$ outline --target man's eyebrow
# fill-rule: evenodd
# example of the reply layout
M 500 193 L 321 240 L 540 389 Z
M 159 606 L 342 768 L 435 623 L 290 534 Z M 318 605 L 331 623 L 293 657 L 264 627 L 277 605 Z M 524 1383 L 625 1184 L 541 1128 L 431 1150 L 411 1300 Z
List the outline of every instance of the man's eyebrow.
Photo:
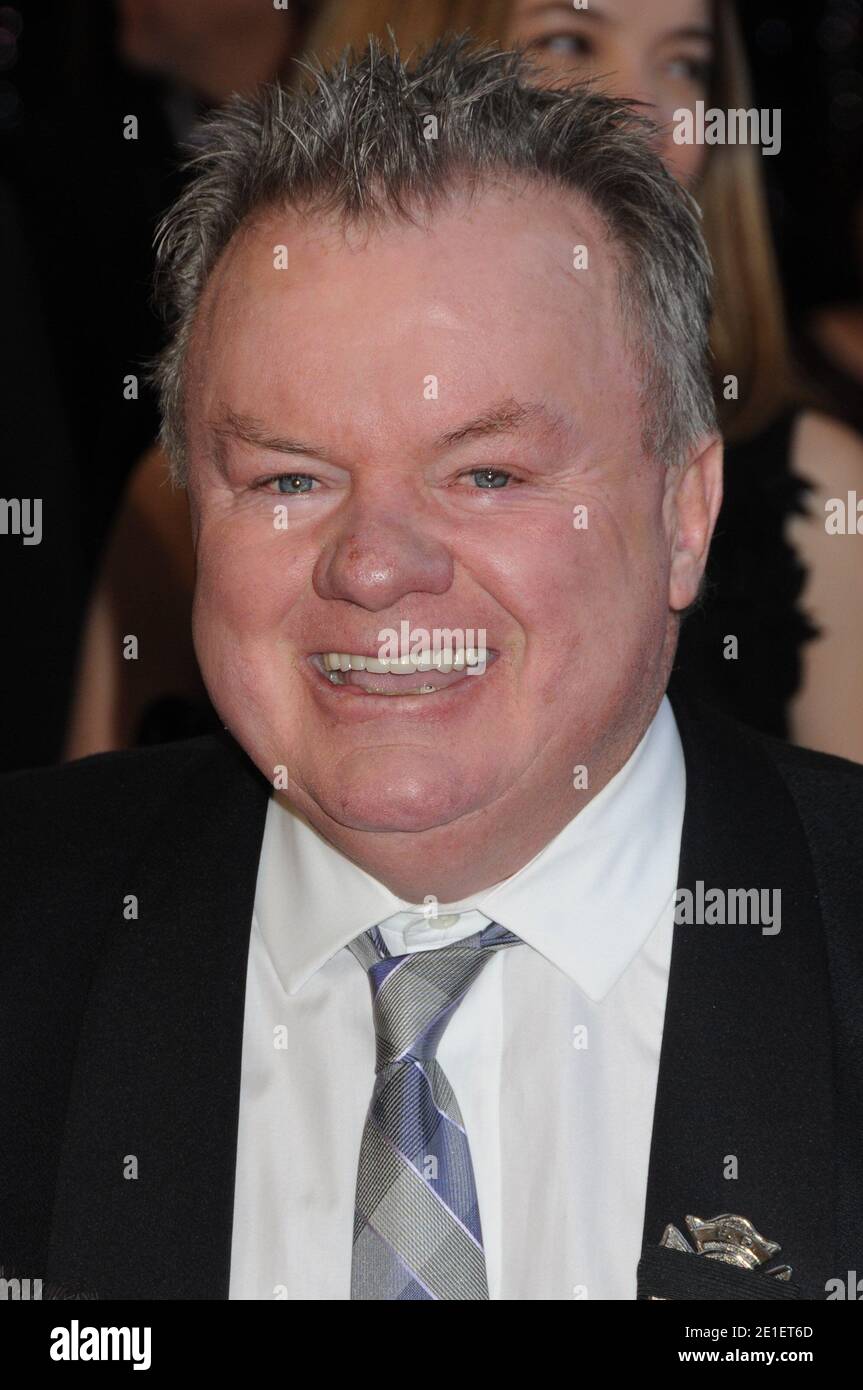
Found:
M 538 424 L 558 433 L 564 428 L 565 422 L 562 416 L 552 411 L 541 401 L 520 402 L 510 396 L 491 406 L 472 419 L 438 436 L 431 446 L 437 451 L 443 451 L 465 441 L 492 435 L 512 433 L 529 425 Z
M 236 439 L 256 447 L 283 454 L 312 456 L 327 462 L 333 462 L 331 452 L 324 447 L 294 438 L 274 434 L 260 421 L 253 416 L 236 411 L 228 407 L 222 407 L 217 416 L 210 424 L 210 429 L 216 437 L 220 454 L 223 454 L 224 444 L 228 439 Z
M 501 434 L 510 434 L 531 425 L 538 425 L 550 432 L 561 433 L 565 428 L 564 417 L 551 410 L 541 401 L 520 402 L 511 396 L 493 404 L 476 416 L 438 436 L 431 444 L 432 451 L 442 452 L 466 441 Z M 294 438 L 276 435 L 254 417 L 224 406 L 209 426 L 216 439 L 216 461 L 220 468 L 224 468 L 224 445 L 230 439 L 240 440 L 252 446 L 287 455 L 313 457 L 325 462 L 336 462 L 332 452 L 324 447 Z

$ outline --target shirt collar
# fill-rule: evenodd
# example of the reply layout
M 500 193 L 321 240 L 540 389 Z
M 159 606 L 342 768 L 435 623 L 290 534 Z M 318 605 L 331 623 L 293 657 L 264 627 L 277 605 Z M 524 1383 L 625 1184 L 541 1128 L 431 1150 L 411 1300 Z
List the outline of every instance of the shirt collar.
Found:
M 619 772 L 538 854 L 511 877 L 456 903 L 437 905 L 440 915 L 476 911 L 507 928 L 565 972 L 590 999 L 600 1001 L 625 971 L 672 902 L 677 879 L 685 797 L 685 763 L 671 704 L 665 698 L 641 742 Z M 340 949 L 363 931 L 390 918 L 404 925 L 406 912 L 422 919 L 422 906 L 405 902 L 326 842 L 289 803 L 273 795 L 268 806 L 255 901 L 257 923 L 284 989 L 292 995 Z

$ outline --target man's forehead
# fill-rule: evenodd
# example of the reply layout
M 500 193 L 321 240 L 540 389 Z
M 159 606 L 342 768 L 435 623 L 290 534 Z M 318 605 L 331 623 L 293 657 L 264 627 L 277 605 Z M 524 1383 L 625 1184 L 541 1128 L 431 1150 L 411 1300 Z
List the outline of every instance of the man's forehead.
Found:
M 425 363 L 423 374 L 462 373 L 469 364 L 498 360 L 504 372 L 519 370 L 515 394 L 537 393 L 528 381 L 530 356 L 546 359 L 550 352 L 617 370 L 626 344 L 620 297 L 620 268 L 599 216 L 551 190 L 529 206 L 491 189 L 485 197 L 440 208 L 421 227 L 388 223 L 347 244 L 329 219 L 302 218 L 294 211 L 268 213 L 241 230 L 215 269 L 193 326 L 191 353 L 225 365 L 243 358 L 244 369 L 260 373 L 267 362 L 290 362 L 292 373 L 352 370 L 358 358 L 400 375 Z
M 428 210 L 408 208 L 408 218 L 395 214 L 344 222 L 337 214 L 290 207 L 259 208 L 235 231 L 206 287 L 211 298 L 215 290 L 234 290 L 233 298 L 248 287 L 250 271 L 257 286 L 269 284 L 272 288 L 302 287 L 304 275 L 366 274 L 367 257 L 385 257 L 390 263 L 424 257 L 431 277 L 437 257 L 450 273 L 460 259 L 493 261 L 497 270 L 503 271 L 509 249 L 513 263 L 527 254 L 536 269 L 544 261 L 549 272 L 580 277 L 583 283 L 604 282 L 617 273 L 621 257 L 599 212 L 579 193 L 536 178 L 515 182 L 490 182 L 462 192 L 457 184 L 448 190 L 441 202 Z M 270 274 L 288 272 L 281 284 Z M 292 256 L 297 270 L 291 276 Z
M 223 444 L 232 438 L 282 453 L 327 454 L 308 395 L 311 383 L 317 398 L 325 381 L 328 407 L 354 393 L 356 416 L 402 416 L 419 389 L 432 379 L 442 392 L 437 425 L 423 430 L 423 446 L 433 449 L 496 435 L 569 435 L 573 416 L 582 419 L 586 391 L 595 396 L 613 379 L 619 390 L 627 376 L 620 325 L 617 266 L 600 253 L 605 233 L 600 221 L 551 189 L 541 209 L 491 189 L 486 197 L 442 207 L 421 227 L 383 225 L 349 249 L 384 250 L 381 262 L 337 254 L 345 244 L 329 219 L 322 219 L 327 239 L 316 242 L 317 219 L 271 211 L 245 228 L 220 270 L 226 289 L 199 319 L 196 336 L 203 351 L 190 378 L 199 388 L 197 416 Z M 317 439 L 287 437 L 279 427 L 299 410 Z M 463 222 L 468 255 L 465 275 L 458 274 Z M 281 245 L 288 251 L 287 274 L 273 267 Z M 514 229 L 528 240 L 514 249 Z M 573 263 L 585 251 L 584 269 Z M 586 234 L 587 247 L 574 239 Z

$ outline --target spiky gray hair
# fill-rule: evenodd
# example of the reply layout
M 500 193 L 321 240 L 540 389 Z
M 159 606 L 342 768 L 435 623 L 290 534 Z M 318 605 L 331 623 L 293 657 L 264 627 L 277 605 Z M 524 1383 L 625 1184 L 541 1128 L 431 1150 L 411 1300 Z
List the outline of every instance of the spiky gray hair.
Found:
M 309 217 L 334 217 L 344 225 L 414 219 L 417 211 L 431 212 L 458 188 L 475 190 L 514 176 L 574 192 L 597 212 L 617 249 L 623 323 L 641 382 L 644 452 L 672 464 L 681 460 L 696 440 L 716 430 L 708 341 L 711 306 L 711 268 L 696 205 L 667 172 L 650 142 L 652 127 L 625 101 L 604 96 L 587 84 L 551 89 L 541 86 L 524 53 L 477 45 L 468 33 L 443 38 L 411 60 L 403 60 L 391 33 L 392 52 L 373 37 L 359 58 L 348 48 L 329 70 L 315 60 L 302 64 L 308 75 L 297 92 L 271 84 L 251 98 L 234 98 L 199 128 L 188 186 L 158 228 L 156 294 L 172 334 L 153 371 L 162 404 L 162 437 L 176 482 L 186 482 L 184 378 L 190 335 L 208 276 L 238 228 L 254 213 L 281 207 Z M 435 116 L 437 138 L 427 139 L 427 118 Z

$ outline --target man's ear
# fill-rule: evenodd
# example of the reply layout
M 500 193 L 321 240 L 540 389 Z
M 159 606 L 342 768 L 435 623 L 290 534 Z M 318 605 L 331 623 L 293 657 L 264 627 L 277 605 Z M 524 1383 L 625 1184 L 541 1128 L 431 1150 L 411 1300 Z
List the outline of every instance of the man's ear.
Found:
M 722 501 L 723 447 L 721 439 L 714 436 L 697 445 L 685 462 L 677 468 L 670 469 L 665 498 L 665 513 L 667 532 L 671 542 L 671 560 L 669 580 L 669 606 L 674 611 L 683 611 L 697 598 L 704 571 L 710 543 Z

